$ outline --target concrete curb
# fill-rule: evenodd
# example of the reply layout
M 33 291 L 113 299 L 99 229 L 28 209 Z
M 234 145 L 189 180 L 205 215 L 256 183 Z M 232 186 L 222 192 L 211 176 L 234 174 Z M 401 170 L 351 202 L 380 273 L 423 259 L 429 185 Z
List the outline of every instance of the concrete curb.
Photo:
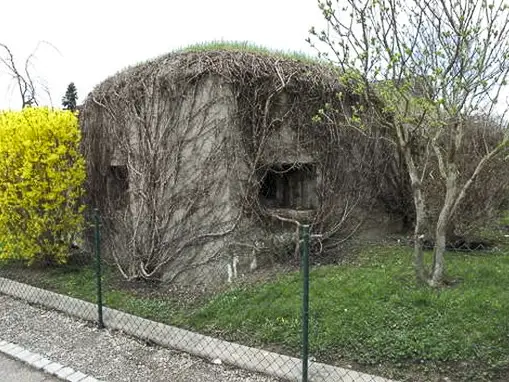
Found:
M 0 352 L 8 356 L 13 359 L 20 361 L 36 369 L 45 373 L 50 374 L 64 381 L 73 382 L 100 382 L 100 381 L 91 376 L 75 370 L 69 367 L 67 367 L 57 362 L 54 362 L 40 354 L 32 352 L 16 344 L 5 341 L 0 339 Z
M 300 381 L 302 361 L 300 359 L 221 340 L 182 329 L 145 319 L 113 309 L 104 307 L 103 312 L 104 323 L 107 328 L 118 330 L 141 339 L 151 341 L 162 346 L 178 350 L 204 358 L 214 360 L 219 359 L 224 363 L 244 369 L 292 381 Z M 61 311 L 73 316 L 90 321 L 97 321 L 97 306 L 94 304 L 0 277 L 0 293 L 15 297 Z M 315 382 L 335 382 L 339 381 L 348 382 L 393 382 L 388 379 L 352 370 L 315 362 L 309 362 L 309 380 Z

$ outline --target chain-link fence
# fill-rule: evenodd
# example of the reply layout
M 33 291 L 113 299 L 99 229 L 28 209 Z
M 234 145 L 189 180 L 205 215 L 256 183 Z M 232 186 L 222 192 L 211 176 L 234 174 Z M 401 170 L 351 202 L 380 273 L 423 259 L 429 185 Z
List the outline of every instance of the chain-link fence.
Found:
M 187 274 L 182 270 L 179 280 L 168 283 L 135 279 L 130 280 L 117 269 L 115 257 L 105 253 L 106 234 L 104 227 L 107 220 L 96 211 L 87 220 L 91 223 L 84 242 L 76 242 L 66 265 L 37 263 L 27 267 L 25 263 L 13 261 L 2 263 L 0 270 L 0 292 L 62 311 L 97 323 L 100 328 L 105 327 L 122 331 L 151 343 L 155 343 L 209 359 L 216 363 L 224 363 L 268 375 L 275 380 L 314 381 L 383 381 L 387 379 L 353 371 L 336 358 L 327 356 L 331 348 L 321 349 L 320 337 L 325 335 L 319 318 L 313 310 L 313 295 L 308 287 L 315 281 L 310 275 L 309 251 L 310 226 L 300 226 L 300 253 L 290 266 L 282 267 L 279 263 L 264 267 L 265 272 L 257 272 L 251 268 L 252 276 L 243 274 L 241 260 L 233 258 L 231 262 L 222 262 L 218 257 L 200 267 L 191 267 Z M 217 275 L 220 271 L 226 282 L 220 283 Z
M 129 277 L 140 273 L 119 263 L 122 252 L 113 253 L 109 217 L 101 216 L 97 210 L 86 212 L 87 227 L 82 238 L 75 238 L 66 264 L 58 264 L 51 257 L 39 259 L 29 264 L 24 260 L 11 259 L 0 262 L 0 292 L 67 313 L 95 323 L 101 328 L 119 330 L 152 344 L 156 344 L 205 358 L 215 363 L 223 363 L 263 374 L 262 380 L 323 381 L 386 381 L 393 379 L 428 380 L 429 374 L 419 373 L 419 363 L 429 368 L 425 358 L 433 351 L 458 347 L 448 347 L 433 338 L 425 327 L 435 323 L 435 311 L 443 316 L 457 314 L 450 304 L 456 297 L 442 298 L 440 293 L 416 286 L 412 268 L 400 263 L 410 256 L 412 243 L 400 238 L 382 245 L 368 246 L 343 266 L 336 266 L 317 255 L 316 246 L 322 238 L 312 232 L 312 226 L 302 225 L 290 237 L 293 248 L 275 245 L 275 250 L 281 257 L 264 263 L 261 256 L 240 258 L 240 251 L 221 258 L 206 240 L 200 248 L 211 257 L 191 251 L 179 253 L 192 256 L 187 268 L 176 268 L 172 258 L 160 271 L 144 268 L 156 277 Z M 497 252 L 486 252 L 489 241 L 458 241 L 449 245 L 449 255 L 461 258 L 455 265 L 461 267 L 472 258 L 489 258 Z M 149 248 L 142 252 L 126 254 L 138 267 L 146 265 Z M 401 358 L 396 351 L 416 356 L 403 365 L 414 369 L 407 371 L 393 367 Z M 483 255 L 463 257 L 453 251 L 467 251 Z M 469 277 L 470 269 L 452 272 Z M 374 252 L 366 263 L 361 256 Z M 456 293 L 452 290 L 443 289 L 443 295 Z M 410 351 L 403 346 L 414 346 Z

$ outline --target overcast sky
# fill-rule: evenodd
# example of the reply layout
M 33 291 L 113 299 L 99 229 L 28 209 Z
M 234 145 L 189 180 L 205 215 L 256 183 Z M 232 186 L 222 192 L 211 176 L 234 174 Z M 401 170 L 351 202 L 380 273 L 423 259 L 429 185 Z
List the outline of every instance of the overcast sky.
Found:
M 37 52 L 34 67 L 37 76 L 47 83 L 55 106 L 60 106 L 61 99 L 69 82 L 75 82 L 81 100 L 101 81 L 125 67 L 191 44 L 213 40 L 229 40 L 248 41 L 276 49 L 299 51 L 313 53 L 305 41 L 310 26 L 319 26 L 322 21 L 316 0 L 146 0 L 139 1 L 119 0 L 89 0 L 80 2 L 57 0 L 2 0 L 0 30 L 0 42 L 8 45 L 21 64 L 42 40 L 54 45 L 41 45 Z M 20 97 L 5 71 L 0 70 L 0 109 L 20 108 Z

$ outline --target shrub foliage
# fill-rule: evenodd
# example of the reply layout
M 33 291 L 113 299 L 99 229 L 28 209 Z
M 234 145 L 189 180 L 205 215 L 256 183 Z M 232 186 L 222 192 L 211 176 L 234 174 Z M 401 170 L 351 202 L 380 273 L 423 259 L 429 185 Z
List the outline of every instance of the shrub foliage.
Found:
M 83 221 L 81 200 L 83 183 L 85 179 L 84 160 L 79 152 L 80 132 L 76 115 L 69 111 L 54 110 L 49 108 L 29 108 L 18 111 L 0 112 L 0 259 L 18 259 L 25 260 L 30 264 L 37 261 L 65 263 L 69 252 L 69 247 L 75 233 L 79 231 Z

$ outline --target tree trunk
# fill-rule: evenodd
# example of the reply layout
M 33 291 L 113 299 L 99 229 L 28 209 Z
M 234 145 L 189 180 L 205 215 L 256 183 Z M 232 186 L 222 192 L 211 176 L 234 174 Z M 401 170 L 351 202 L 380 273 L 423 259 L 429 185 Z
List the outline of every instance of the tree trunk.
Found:
M 411 183 L 415 212 L 414 243 L 414 266 L 418 283 L 425 283 L 427 280 L 424 259 L 423 243 L 424 237 L 423 228 L 425 220 L 425 204 L 424 197 L 422 193 L 422 184 L 408 146 L 404 145 L 404 152 Z
M 428 284 L 433 287 L 437 287 L 442 284 L 445 271 L 444 255 L 446 247 L 446 230 L 447 224 L 443 224 L 439 222 L 436 229 L 435 236 L 435 242 L 433 254 L 433 262 L 431 278 L 428 280 Z
M 446 182 L 446 194 L 442 208 L 436 225 L 435 236 L 435 242 L 433 256 L 433 263 L 431 277 L 428 281 L 428 284 L 433 287 L 438 287 L 443 283 L 443 279 L 445 272 L 445 268 L 444 255 L 446 247 L 446 241 L 447 231 L 457 194 L 457 169 L 454 164 L 450 164 Z
M 414 265 L 416 276 L 418 282 L 423 283 L 427 280 L 425 269 L 424 258 L 423 243 L 424 235 L 422 231 L 423 227 L 425 210 L 424 209 L 424 200 L 420 188 L 414 188 L 413 193 L 416 214 L 414 234 Z
M 414 266 L 418 283 L 426 283 L 427 279 L 424 261 L 423 243 L 424 237 L 423 231 L 425 219 L 425 204 L 424 197 L 422 193 L 422 183 L 412 155 L 411 148 L 408 143 L 408 136 L 404 125 L 395 125 L 396 131 L 398 138 L 398 143 L 405 162 L 410 179 L 415 210 L 414 246 Z

